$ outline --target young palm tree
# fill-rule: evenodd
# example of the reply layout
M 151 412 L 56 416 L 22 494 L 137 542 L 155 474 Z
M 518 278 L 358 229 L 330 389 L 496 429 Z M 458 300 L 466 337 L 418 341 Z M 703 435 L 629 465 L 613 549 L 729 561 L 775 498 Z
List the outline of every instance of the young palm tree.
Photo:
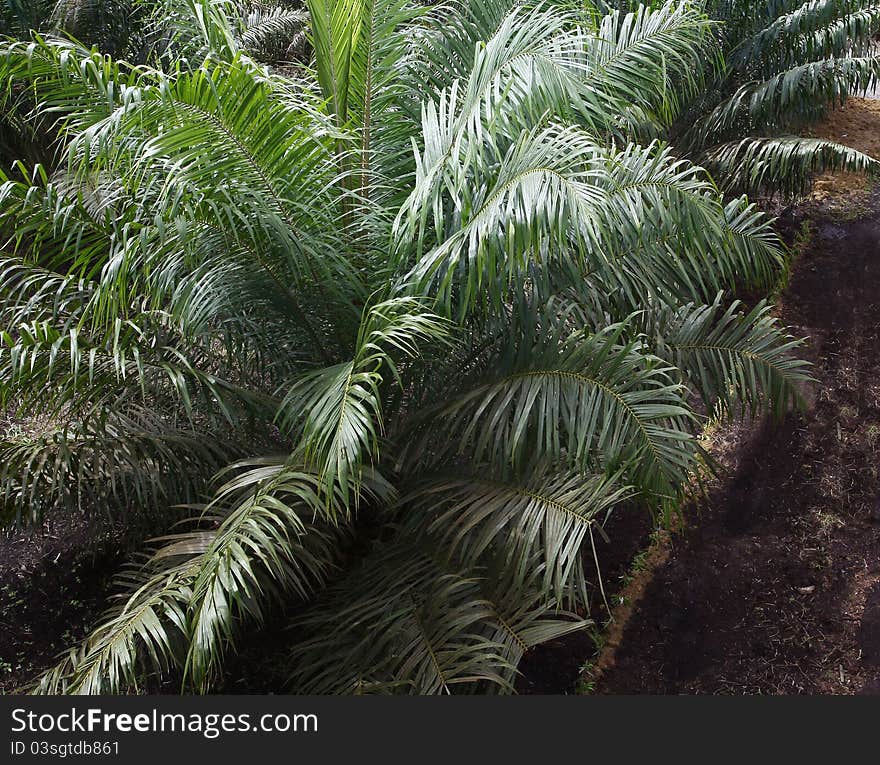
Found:
M 143 46 L 147 23 L 146 6 L 137 0 L 4 0 L 0 10 L 0 35 L 27 39 L 32 32 L 63 32 L 85 43 L 99 43 L 103 51 L 117 55 L 136 55 L 139 48 Z
M 188 526 L 171 529 L 121 577 L 125 595 L 93 632 L 41 679 L 42 692 L 122 692 L 151 677 L 176 676 L 188 690 L 208 691 L 222 678 L 224 659 L 240 636 L 281 610 L 294 620 L 288 689 L 299 693 L 510 691 L 521 655 L 533 645 L 587 625 L 584 557 L 611 510 L 628 498 L 661 513 L 674 509 L 698 457 L 699 404 L 723 414 L 766 407 L 780 414 L 795 400 L 804 365 L 788 355 L 795 345 L 762 304 L 747 312 L 727 296 L 736 284 L 771 285 L 782 255 L 768 221 L 741 198 L 725 202 L 705 172 L 649 138 L 668 127 L 683 99 L 699 92 L 701 62 L 716 51 L 706 18 L 688 2 L 598 16 L 567 3 L 465 2 L 431 8 L 406 0 L 312 0 L 309 4 L 314 63 L 299 79 L 277 75 L 242 53 L 220 0 L 190 4 L 207 56 L 136 68 L 57 38 L 4 44 L 0 72 L 8 90 L 23 84 L 34 94 L 37 113 L 55 121 L 61 148 L 56 172 L 20 167 L 0 187 L 0 223 L 10 234 L 0 265 L 1 403 L 39 422 L 40 431 L 2 443 L 3 484 L 9 512 L 23 522 L 68 508 L 109 508 L 171 524 L 171 506 L 187 505 Z
M 880 169 L 878 159 L 834 142 L 797 136 L 800 129 L 822 117 L 827 109 L 877 87 L 880 65 L 874 41 L 880 29 L 880 3 L 862 0 L 707 0 L 706 9 L 710 18 L 722 21 L 718 33 L 725 56 L 725 65 L 680 121 L 675 142 L 727 187 L 741 190 L 780 192 L 787 196 L 805 192 L 814 173 L 837 169 L 875 173 Z

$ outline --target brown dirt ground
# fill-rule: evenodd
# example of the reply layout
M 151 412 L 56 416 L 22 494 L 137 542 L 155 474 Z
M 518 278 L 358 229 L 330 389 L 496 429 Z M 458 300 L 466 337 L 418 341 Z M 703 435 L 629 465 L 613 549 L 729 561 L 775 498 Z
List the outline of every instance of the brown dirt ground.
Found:
M 0 693 L 13 693 L 28 685 L 39 673 L 53 664 L 59 654 L 80 639 L 106 606 L 112 579 L 125 555 L 118 537 L 103 519 L 74 516 L 42 524 L 39 529 L 0 534 Z
M 813 361 L 815 382 L 807 391 L 807 409 L 777 425 L 770 422 L 737 424 L 719 433 L 715 450 L 726 469 L 706 499 L 686 509 L 687 528 L 672 537 L 668 553 L 653 570 L 613 652 L 600 657 L 601 674 L 595 681 L 596 693 L 880 694 L 880 303 L 880 194 L 849 175 L 821 177 L 812 198 L 780 222 L 783 230 L 811 234 L 795 263 L 779 309 L 782 320 L 810 341 L 805 355 Z M 830 116 L 813 134 L 835 138 L 880 157 L 880 103 L 857 100 Z
M 856 98 L 848 101 L 844 107 L 832 111 L 821 123 L 806 131 L 805 135 L 834 141 L 866 153 L 873 157 L 880 158 L 880 100 Z M 813 189 L 813 198 L 827 201 L 837 206 L 851 202 L 853 195 L 860 196 L 870 189 L 870 182 L 863 175 L 848 173 L 826 173 L 817 177 Z

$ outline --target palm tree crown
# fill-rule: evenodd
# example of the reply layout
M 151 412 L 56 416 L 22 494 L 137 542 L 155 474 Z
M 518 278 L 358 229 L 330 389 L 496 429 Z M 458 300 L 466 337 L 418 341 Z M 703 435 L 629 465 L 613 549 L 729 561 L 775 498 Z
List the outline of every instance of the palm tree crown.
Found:
M 783 261 L 768 220 L 743 198 L 724 199 L 706 172 L 658 141 L 703 86 L 704 60 L 718 60 L 712 24 L 687 1 L 602 15 L 567 2 L 461 1 L 431 8 L 408 0 L 310 0 L 312 64 L 281 74 L 248 55 L 225 0 L 180 0 L 175 9 L 197 32 L 138 67 L 57 37 L 5 42 L 0 53 L 6 102 L 25 97 L 58 138 L 52 168 L 16 165 L 0 185 L 0 230 L 9 233 L 0 260 L 0 399 L 21 416 L 39 417 L 40 431 L 0 443 L 6 513 L 24 523 L 65 509 L 107 507 L 170 526 L 180 505 L 192 519 L 168 532 L 120 578 L 126 594 L 93 632 L 41 679 L 42 691 L 93 693 L 127 690 L 149 675 L 176 675 L 188 690 L 208 691 L 221 679 L 224 657 L 242 634 L 284 607 L 294 622 L 288 688 L 297 692 L 437 692 L 511 689 L 519 659 L 531 646 L 588 625 L 584 559 L 610 510 L 627 500 L 668 515 L 675 507 L 699 458 L 700 410 L 725 414 L 768 407 L 779 414 L 795 401 L 804 366 L 764 303 L 747 310 L 729 296 L 736 286 L 769 287 Z

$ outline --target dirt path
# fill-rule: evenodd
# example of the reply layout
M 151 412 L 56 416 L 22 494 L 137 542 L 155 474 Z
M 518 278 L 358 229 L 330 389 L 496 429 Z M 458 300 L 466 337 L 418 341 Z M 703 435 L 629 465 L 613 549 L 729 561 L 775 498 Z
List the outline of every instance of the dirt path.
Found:
M 657 569 L 627 624 L 612 663 L 595 687 L 600 693 L 880 693 L 880 385 L 880 194 L 875 193 L 856 205 L 857 219 L 843 220 L 839 206 L 824 201 L 802 210 L 790 225 L 811 227 L 812 238 L 796 263 L 779 312 L 786 323 L 811 339 L 807 355 L 815 364 L 807 411 L 775 427 L 768 423 L 734 428 L 724 435 L 733 442 L 724 460 L 729 468 L 720 484 L 700 506 L 687 509 L 688 528 L 673 540 L 669 557 Z

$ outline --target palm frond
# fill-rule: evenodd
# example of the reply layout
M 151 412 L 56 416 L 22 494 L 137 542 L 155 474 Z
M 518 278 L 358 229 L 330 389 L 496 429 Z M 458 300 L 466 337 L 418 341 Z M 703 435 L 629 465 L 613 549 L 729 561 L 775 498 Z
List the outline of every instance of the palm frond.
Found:
M 488 459 L 498 465 L 522 465 L 528 456 L 563 459 L 583 469 L 599 467 L 607 471 L 623 471 L 626 481 L 661 502 L 674 498 L 693 461 L 693 438 L 687 425 L 692 416 L 683 399 L 683 389 L 668 377 L 671 368 L 646 352 L 638 341 L 622 342 L 628 325 L 622 323 L 593 334 L 575 332 L 561 340 L 557 332 L 519 348 L 517 354 L 500 360 L 483 381 L 449 401 L 430 410 L 432 434 L 449 443 L 444 450 L 456 449 L 476 460 Z M 432 441 L 418 449 L 409 449 L 408 458 L 413 461 L 426 454 L 443 454 L 443 445 Z
M 847 98 L 865 93 L 875 87 L 880 71 L 880 58 L 865 57 L 861 58 L 838 58 L 806 63 L 779 73 L 764 81 L 745 83 L 732 95 L 720 103 L 707 117 L 702 127 L 704 141 L 728 134 L 732 130 L 744 127 L 761 127 L 765 132 L 777 125 L 785 126 L 796 125 L 821 116 L 828 107 L 843 104 Z
M 287 61 L 300 57 L 305 53 L 307 13 L 302 9 L 257 6 L 249 10 L 243 19 L 244 30 L 240 35 L 240 43 L 242 48 L 257 59 L 268 63 Z
M 589 622 L 536 603 L 520 589 L 517 597 L 491 602 L 486 596 L 486 586 L 482 574 L 443 566 L 410 545 L 391 545 L 373 554 L 364 565 L 326 596 L 327 600 L 311 612 L 294 621 L 292 627 L 304 636 L 291 654 L 291 689 L 298 693 L 340 694 L 412 693 L 421 694 L 465 692 L 488 688 L 510 692 L 521 653 L 532 645 L 587 626 Z
M 762 302 L 747 313 L 741 312 L 739 301 L 734 301 L 723 311 L 719 298 L 713 304 L 702 306 L 685 305 L 663 319 L 657 327 L 657 352 L 672 362 L 699 391 L 709 411 L 720 409 L 729 415 L 738 407 L 751 410 L 753 414 L 765 405 L 777 416 L 781 416 L 789 405 L 802 406 L 801 386 L 809 379 L 805 372 L 806 363 L 794 357 L 793 353 L 803 342 L 786 335 L 781 331 L 767 304 Z
M 364 464 L 378 456 L 378 444 L 383 425 L 381 387 L 384 381 L 402 383 L 394 355 L 411 358 L 417 355 L 419 342 L 443 339 L 446 329 L 439 317 L 424 311 L 418 301 L 406 298 L 393 298 L 367 307 L 358 336 L 354 356 L 351 361 L 309 373 L 291 386 L 279 410 L 281 421 L 287 431 L 301 432 L 300 442 L 305 462 L 318 473 L 329 494 L 339 487 L 346 507 L 351 493 L 357 499 Z
M 402 498 L 407 518 L 426 529 L 428 534 L 437 539 L 450 559 L 465 561 L 476 567 L 489 551 L 510 574 L 511 582 L 523 587 L 539 572 L 540 591 L 553 594 L 557 604 L 587 602 L 581 559 L 586 541 L 593 538 L 594 527 L 598 535 L 611 509 L 630 495 L 629 487 L 619 484 L 614 476 L 556 472 L 549 467 L 538 465 L 526 472 L 526 478 L 519 481 L 493 477 L 491 467 L 476 475 L 443 477 L 422 483 L 414 493 Z
M 791 136 L 774 138 L 748 138 L 715 147 L 706 154 L 707 165 L 725 177 L 731 187 L 749 191 L 776 190 L 789 195 L 796 195 L 806 191 L 813 176 L 822 172 L 840 170 L 876 174 L 880 168 L 878 160 L 852 148 L 828 140 Z
M 730 57 L 730 64 L 738 69 L 757 69 L 760 76 L 767 77 L 806 59 L 837 58 L 867 52 L 872 35 L 880 28 L 880 5 L 850 0 L 807 0 L 789 12 L 780 14 L 753 34 L 740 41 Z
M 335 522 L 328 523 L 327 504 L 318 494 L 316 478 L 290 465 L 283 458 L 241 464 L 245 472 L 229 480 L 196 520 L 197 530 L 162 538 L 163 544 L 144 565 L 132 568 L 120 580 L 131 592 L 78 649 L 42 677 L 37 689 L 45 693 L 117 693 L 136 683 L 144 660 L 155 675 L 162 676 L 175 666 L 183 669 L 185 682 L 197 690 L 207 690 L 225 648 L 244 622 L 261 621 L 264 606 L 283 591 L 306 597 L 324 580 L 334 562 L 338 542 Z
M 212 474 L 237 454 L 233 443 L 218 441 L 215 433 L 209 440 L 203 431 L 179 428 L 141 411 L 140 415 L 96 417 L 88 422 L 31 424 L 29 432 L 7 434 L 0 441 L 0 497 L 6 510 L 15 514 L 3 519 L 6 524 L 36 524 L 52 511 L 65 510 L 86 513 L 104 512 L 112 517 L 154 517 L 173 504 L 194 501 L 206 487 Z
M 317 66 L 316 74 L 324 95 L 329 101 L 331 114 L 335 116 L 338 124 L 343 125 L 348 121 L 348 99 L 351 82 L 352 60 L 361 36 L 364 32 L 364 19 L 367 3 L 363 0 L 307 0 L 311 22 L 312 43 L 315 49 Z
M 34 688 L 35 693 L 48 694 L 68 693 L 87 695 L 118 692 L 138 685 L 140 656 L 148 658 L 158 673 L 168 670 L 185 630 L 185 608 L 191 592 L 192 567 L 185 563 L 145 579 L 141 570 L 134 569 L 120 576 L 120 582 L 131 587 L 132 591 L 123 605 L 110 611 L 80 647 L 73 649 L 39 679 Z

